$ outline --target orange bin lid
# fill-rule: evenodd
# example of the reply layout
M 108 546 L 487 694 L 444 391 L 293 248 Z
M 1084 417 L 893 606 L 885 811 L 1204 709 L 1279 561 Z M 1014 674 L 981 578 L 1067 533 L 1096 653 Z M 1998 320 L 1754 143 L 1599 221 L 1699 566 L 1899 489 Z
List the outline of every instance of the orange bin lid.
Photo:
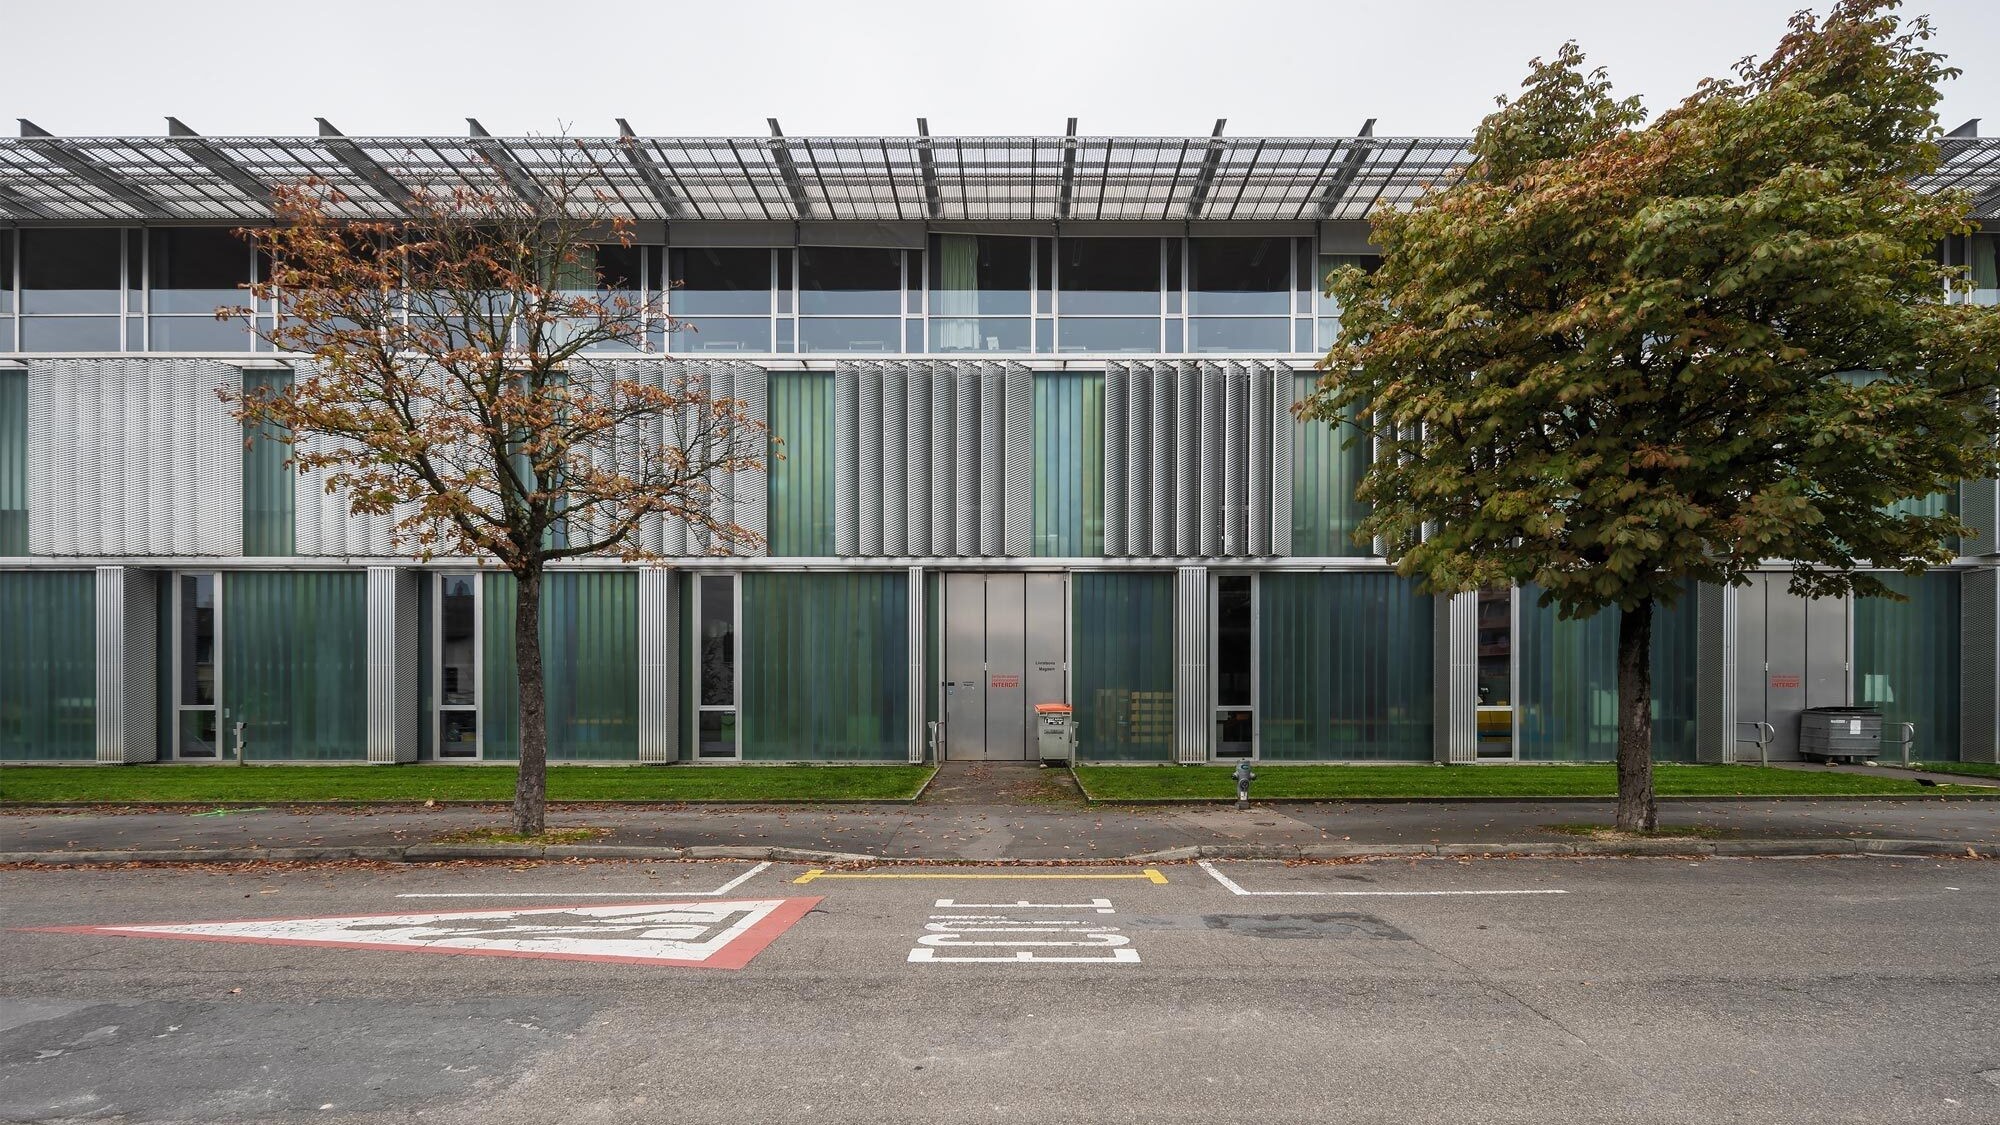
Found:
M 1035 710 L 1039 714 L 1061 713 L 1065 714 L 1071 713 L 1072 709 L 1070 705 L 1063 703 L 1040 703 L 1035 706 Z

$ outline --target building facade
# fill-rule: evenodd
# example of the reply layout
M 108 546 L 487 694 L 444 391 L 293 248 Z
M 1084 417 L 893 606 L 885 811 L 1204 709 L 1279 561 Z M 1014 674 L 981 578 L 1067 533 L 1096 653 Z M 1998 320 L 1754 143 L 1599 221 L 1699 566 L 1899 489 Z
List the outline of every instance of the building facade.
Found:
M 0 761 L 215 761 L 232 759 L 239 726 L 252 760 L 504 762 L 516 756 L 511 578 L 466 560 L 417 561 L 396 551 L 385 519 L 357 518 L 277 441 L 234 420 L 216 391 L 285 384 L 302 364 L 213 316 L 259 268 L 236 228 L 269 220 L 270 187 L 311 177 L 340 188 L 354 217 L 394 217 L 411 190 L 461 182 L 532 193 L 556 143 L 581 147 L 639 239 L 599 252 L 606 279 L 668 313 L 640 349 L 590 356 L 587 371 L 663 383 L 688 376 L 748 403 L 783 445 L 762 471 L 715 482 L 719 502 L 764 545 L 718 557 L 686 526 L 648 528 L 657 564 L 581 561 L 551 572 L 543 612 L 551 759 L 576 762 L 905 761 L 1033 757 L 1035 703 L 1070 702 L 1082 761 L 1585 761 L 1614 755 L 1616 614 L 1560 622 L 1531 589 L 1426 597 L 1355 536 L 1366 445 L 1292 416 L 1339 321 L 1318 282 L 1333 266 L 1369 260 L 1368 214 L 1406 203 L 1466 162 L 1462 139 L 782 137 L 663 139 L 344 138 L 201 138 L 171 119 L 168 138 L 63 139 L 25 125 L 0 158 Z M 1920 758 L 2000 761 L 2000 494 L 1981 480 L 1923 503 L 1958 511 L 1980 533 L 1949 568 L 1891 580 L 1910 600 L 1802 601 L 1776 567 L 1743 589 L 1693 588 L 1655 620 L 1655 753 L 1668 761 L 1796 758 L 1796 713 L 1806 705 L 1873 704 Z M 1951 137 L 1939 184 L 1983 190 L 1977 216 L 2000 227 L 2000 141 Z M 1943 251 L 1971 268 L 1982 303 L 2000 298 L 1993 233 L 1976 233 Z

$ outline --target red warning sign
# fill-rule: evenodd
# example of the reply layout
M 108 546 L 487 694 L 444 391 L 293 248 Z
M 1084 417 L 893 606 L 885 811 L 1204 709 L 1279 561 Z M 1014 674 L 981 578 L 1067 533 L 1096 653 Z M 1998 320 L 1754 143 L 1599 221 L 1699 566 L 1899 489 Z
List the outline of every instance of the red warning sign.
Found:
M 1021 678 L 1019 674 L 992 674 L 990 678 L 990 687 L 997 689 L 1018 689 L 1021 685 Z
M 1801 685 L 1801 677 L 1797 675 L 1784 675 L 1774 674 L 1769 677 L 1769 687 L 1777 689 L 1798 689 Z

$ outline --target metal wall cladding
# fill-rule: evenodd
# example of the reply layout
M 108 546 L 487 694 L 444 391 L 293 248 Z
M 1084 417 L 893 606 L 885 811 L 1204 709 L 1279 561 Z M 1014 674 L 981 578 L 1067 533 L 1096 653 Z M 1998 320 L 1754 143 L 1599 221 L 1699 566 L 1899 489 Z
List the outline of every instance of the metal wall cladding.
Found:
M 1433 743 L 1436 762 L 1452 764 L 1477 762 L 1477 633 L 1478 593 L 1470 592 L 1438 597 L 1433 621 L 1434 633 L 1433 657 L 1435 668 Z
M 217 392 L 235 393 L 241 386 L 237 367 L 217 361 L 136 358 L 32 361 L 29 366 L 29 551 L 41 555 L 150 556 L 234 556 L 242 547 L 242 428 Z
M 1287 366 L 1262 362 L 1110 362 L 1104 375 L 1105 554 L 1128 557 L 1265 557 L 1290 548 L 1291 497 L 1278 498 L 1274 484 L 1280 459 L 1289 477 L 1292 445 L 1290 408 L 1295 399 L 1294 374 Z
M 661 567 L 649 567 L 638 571 L 638 759 L 643 762 L 672 762 L 680 757 L 680 658 L 681 618 L 680 573 Z
M 419 659 L 419 613 L 420 585 L 428 576 L 413 570 L 373 566 L 367 569 L 366 605 L 367 619 L 367 759 L 373 763 L 410 763 L 418 760 L 418 684 L 427 665 Z
M 848 557 L 1019 557 L 1034 554 L 1034 386 L 1032 370 L 1019 363 L 954 361 L 836 363 L 834 374 L 834 553 Z
M 1963 482 L 1960 491 L 1961 518 L 1971 531 L 1971 535 L 1960 541 L 1959 552 L 1965 555 L 1989 555 L 2000 554 L 2000 483 L 1990 479 Z
M 1696 687 L 1696 761 L 1709 764 L 1726 764 L 1736 761 L 1736 654 L 1733 640 L 1736 630 L 1736 591 L 1730 586 L 1702 584 L 1694 592 L 1697 636 L 1695 649 Z
M 159 741 L 156 727 L 158 642 L 157 637 L 158 589 L 157 572 L 116 566 L 96 568 L 96 757 L 98 762 L 123 764 L 154 761 L 158 757 Z
M 702 447 L 701 402 L 735 401 L 744 415 L 759 427 L 770 425 L 770 384 L 768 371 L 759 365 L 737 361 L 635 359 L 619 361 L 591 361 L 578 364 L 579 377 L 590 379 L 597 394 L 609 397 L 614 381 L 634 382 L 692 396 L 698 401 L 677 417 L 656 418 L 639 426 L 603 455 L 612 464 L 645 448 L 685 449 L 698 460 L 723 452 Z M 712 533 L 706 524 L 672 517 L 646 517 L 633 541 L 640 550 L 663 556 L 766 555 L 769 532 L 768 465 L 741 471 L 716 470 L 707 475 L 702 498 L 709 522 L 743 529 L 752 541 L 732 545 Z M 571 532 L 572 542 L 599 528 L 587 523 Z
M 1177 567 L 1176 578 L 1174 720 L 1176 760 L 1183 764 L 1201 764 L 1209 760 L 1212 720 L 1209 711 L 1210 688 L 1209 649 L 1211 627 L 1209 570 L 1204 566 Z

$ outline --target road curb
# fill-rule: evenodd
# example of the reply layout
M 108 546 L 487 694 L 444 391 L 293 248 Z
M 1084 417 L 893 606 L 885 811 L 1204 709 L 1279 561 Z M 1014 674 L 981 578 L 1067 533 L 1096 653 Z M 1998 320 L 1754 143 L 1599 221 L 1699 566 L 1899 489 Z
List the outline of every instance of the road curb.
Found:
M 1569 842 L 1528 841 L 1445 844 L 1330 844 L 1308 845 L 1234 844 L 1191 845 L 1126 856 L 1086 860 L 887 856 L 794 847 L 469 844 L 182 849 L 178 850 L 0 852 L 0 865 L 52 867 L 365 860 L 412 863 L 507 859 L 660 861 L 722 859 L 820 864 L 909 866 L 1080 865 L 1182 863 L 1202 859 L 1291 861 L 1337 859 L 1721 856 L 1725 857 L 1900 856 L 2000 859 L 2000 847 L 1951 841 L 1835 838 L 1726 840 L 1668 838 Z
M 1336 804 L 1377 805 L 1471 804 L 1515 803 L 1520 804 L 1615 804 L 1617 795 L 1452 795 L 1405 797 L 1383 796 L 1352 796 L 1299 798 L 1255 797 L 1253 806 L 1329 805 Z M 1885 802 L 2000 801 L 2000 789 L 1986 793 L 1788 794 L 1771 795 L 1757 794 L 1663 795 L 1656 798 L 1659 805 L 1716 802 Z M 1125 806 L 1222 806 L 1235 804 L 1235 797 L 1171 797 L 1131 798 L 1097 797 L 1078 785 L 1090 805 Z

